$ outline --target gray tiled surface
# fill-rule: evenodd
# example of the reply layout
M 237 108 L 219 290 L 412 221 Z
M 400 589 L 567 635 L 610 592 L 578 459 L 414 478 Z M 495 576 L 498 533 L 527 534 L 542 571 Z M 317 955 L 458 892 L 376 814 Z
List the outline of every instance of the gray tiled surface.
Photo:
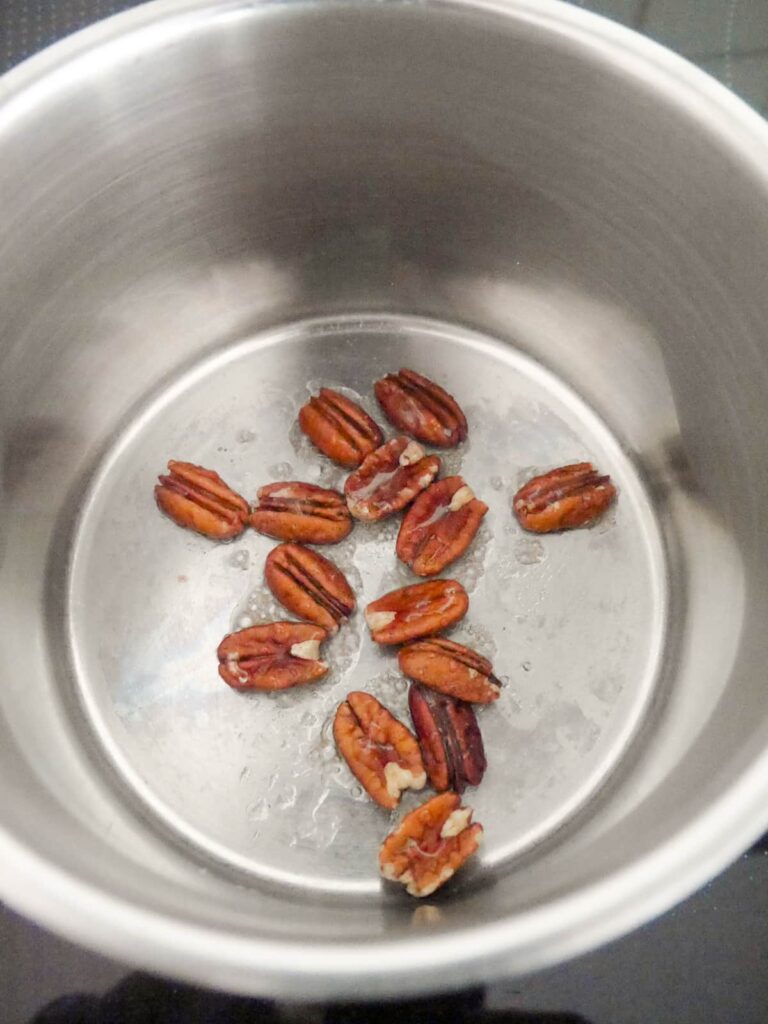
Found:
M 651 36 L 678 51 L 693 58 L 742 53 L 752 53 L 757 50 L 768 51 L 768 3 L 764 0 L 720 0 L 716 3 L 705 0 L 650 0 L 640 27 Z
M 597 12 L 638 30 L 692 60 L 764 114 L 768 116 L 768 0 L 572 0 L 576 5 Z
M 136 5 L 135 0 L 0 0 L 0 71 L 4 70 L 62 37 L 103 18 Z
M 768 114 L 768 53 L 728 57 L 718 56 L 696 62 L 705 70 L 733 90 L 764 115 Z
M 574 5 L 596 12 L 644 33 L 695 61 L 762 112 L 768 114 L 768 0 L 570 0 Z M 0 0 L 0 72 L 59 38 L 109 14 L 134 6 L 133 0 Z
M 636 28 L 643 4 L 643 0 L 582 0 L 572 0 L 574 5 L 594 11 L 630 27 Z

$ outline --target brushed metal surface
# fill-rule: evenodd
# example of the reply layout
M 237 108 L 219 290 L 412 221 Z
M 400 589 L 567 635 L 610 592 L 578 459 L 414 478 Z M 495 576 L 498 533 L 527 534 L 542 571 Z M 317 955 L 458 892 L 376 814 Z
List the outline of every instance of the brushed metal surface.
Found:
M 277 695 L 234 693 L 217 680 L 215 650 L 225 632 L 286 616 L 263 582 L 264 558 L 275 542 L 249 533 L 230 545 L 215 545 L 185 533 L 155 513 L 152 481 L 170 454 L 219 469 L 237 490 L 251 496 L 269 479 L 302 479 L 342 488 L 346 472 L 320 457 L 297 427 L 297 408 L 322 385 L 343 386 L 376 415 L 371 383 L 394 365 L 439 366 L 438 378 L 457 394 L 473 379 L 464 407 L 471 422 L 471 441 L 443 455 L 444 473 L 461 472 L 491 509 L 470 552 L 449 570 L 471 594 L 471 613 L 451 635 L 488 653 L 505 685 L 501 701 L 479 714 L 491 765 L 482 786 L 468 797 L 487 829 L 479 879 L 557 827 L 603 781 L 622 752 L 648 703 L 659 666 L 665 603 L 663 553 L 650 504 L 626 457 L 573 394 L 511 347 L 426 321 L 353 320 L 293 327 L 230 347 L 191 371 L 138 416 L 111 452 L 82 507 L 74 543 L 66 602 L 79 694 L 108 754 L 132 789 L 191 844 L 265 881 L 328 894 L 358 896 L 368 907 L 382 898 L 376 851 L 392 822 L 369 799 L 333 748 L 333 712 L 352 688 L 370 690 L 407 722 L 407 686 L 392 651 L 375 649 L 359 611 L 326 647 L 332 674 L 319 685 Z M 587 456 L 616 479 L 622 501 L 595 529 L 542 539 L 523 533 L 511 513 L 511 496 L 534 471 Z M 358 529 L 328 552 L 353 585 L 361 609 L 374 598 L 417 579 L 393 554 L 399 518 Z M 425 798 L 419 792 L 402 805 L 415 806 Z
M 768 694 L 764 685 L 768 568 L 761 529 L 768 485 L 761 457 L 765 434 L 768 193 L 766 129 L 755 115 L 691 67 L 624 30 L 555 3 L 184 3 L 151 4 L 66 42 L 9 75 L 0 86 L 2 561 L 0 568 L 0 850 L 2 895 L 30 915 L 90 945 L 156 969 L 247 992 L 317 998 L 429 991 L 517 973 L 573 954 L 646 919 L 708 878 L 768 824 Z M 508 684 L 502 706 L 482 714 L 491 763 L 487 783 L 472 796 L 489 834 L 480 864 L 426 913 L 379 887 L 369 863 L 386 821 L 346 789 L 323 733 L 327 712 L 350 682 L 402 699 L 387 660 L 367 647 L 358 622 L 335 642 L 336 673 L 316 691 L 260 701 L 227 692 L 216 678 L 211 654 L 221 633 L 238 619 L 268 612 L 256 590 L 266 542 L 254 536 L 220 549 L 174 530 L 151 506 L 151 480 L 168 456 L 200 458 L 250 493 L 269 476 L 317 467 L 290 427 L 308 382 L 342 383 L 368 399 L 377 372 L 410 362 L 446 383 L 466 404 L 474 433 L 455 461 L 493 507 L 476 549 L 455 572 L 473 586 L 471 614 L 459 635 L 490 647 Z M 508 500 L 523 470 L 589 454 L 618 478 L 622 497 L 601 528 L 535 543 L 516 531 Z M 367 597 L 397 575 L 370 533 L 357 530 L 342 559 Z

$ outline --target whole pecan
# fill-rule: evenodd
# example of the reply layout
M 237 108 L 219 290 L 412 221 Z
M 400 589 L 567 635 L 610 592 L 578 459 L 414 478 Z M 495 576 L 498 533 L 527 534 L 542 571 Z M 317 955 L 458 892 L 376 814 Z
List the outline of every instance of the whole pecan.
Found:
M 467 593 L 459 582 L 451 579 L 439 579 L 404 587 L 386 594 L 368 605 L 365 612 L 365 618 L 373 640 L 380 644 L 399 644 L 436 633 L 461 619 L 466 613 L 469 603 Z
M 478 850 L 484 830 L 480 824 L 471 824 L 473 809 L 461 806 L 460 795 L 448 791 L 432 798 L 405 816 L 399 824 L 384 840 L 379 853 L 380 870 L 383 878 L 404 884 L 409 894 L 418 897 L 428 896 L 446 882 Z
M 535 477 L 519 489 L 513 499 L 513 509 L 521 525 L 528 531 L 544 533 L 586 526 L 598 519 L 616 496 L 616 490 L 608 475 L 600 475 L 591 463 L 581 463 L 565 466 Z
M 497 700 L 500 694 L 500 681 L 493 675 L 491 662 L 466 646 L 440 637 L 432 637 L 408 644 L 399 651 L 398 659 L 401 670 L 408 677 L 430 688 L 464 701 L 486 704 Z
M 321 388 L 318 396 L 313 396 L 299 411 L 299 423 L 302 430 L 319 450 L 338 464 L 350 468 L 357 467 L 366 455 L 382 444 L 383 436 L 379 427 L 360 406 L 333 389 Z
M 356 519 L 368 521 L 377 521 L 392 515 L 401 510 L 432 482 L 439 471 L 441 462 L 438 456 L 433 455 L 427 456 L 419 444 L 401 436 L 392 439 L 367 456 L 357 470 L 349 475 L 345 483 L 345 494 L 349 510 Z
M 396 545 L 397 556 L 419 576 L 436 575 L 463 554 L 474 537 L 489 506 L 476 498 L 461 476 L 452 476 L 434 482 L 415 499 L 402 521 Z
M 353 521 L 343 497 L 339 492 L 311 484 L 293 481 L 272 483 L 260 488 L 258 492 L 258 504 L 251 513 L 250 524 L 257 531 L 280 540 L 293 541 L 316 544 L 331 544 L 340 541 L 351 532 Z
M 267 584 L 274 595 L 283 606 L 299 617 L 315 623 L 332 633 L 337 632 L 339 625 L 347 620 L 356 607 L 355 597 L 344 575 L 333 562 L 316 552 L 299 544 L 285 543 L 273 549 L 267 556 L 264 573 Z
M 279 621 L 268 624 L 253 626 L 228 635 L 221 642 L 217 651 L 220 677 L 234 689 L 280 690 L 317 680 L 326 674 L 328 667 L 319 657 L 319 647 L 327 638 L 327 632 L 322 627 L 306 623 Z
M 412 733 L 369 693 L 357 691 L 348 694 L 347 700 L 338 707 L 334 721 L 334 736 L 338 749 L 355 775 L 368 793 L 378 804 L 389 809 L 396 808 L 404 789 L 421 790 L 427 781 L 418 743 Z
M 154 490 L 157 506 L 178 525 L 195 531 L 213 539 L 229 540 L 241 534 L 248 521 L 249 507 L 245 499 L 228 487 L 216 472 L 190 463 L 171 460 L 168 464 L 168 475 L 159 475 L 159 481 Z
M 482 779 L 487 766 L 481 733 L 472 706 L 441 693 L 431 691 L 412 684 L 409 694 L 409 706 L 413 723 L 421 748 L 425 767 L 434 788 L 439 791 L 451 789 L 461 794 L 466 785 L 478 786 Z
M 394 426 L 421 441 L 437 447 L 452 447 L 467 438 L 468 430 L 465 415 L 456 401 L 449 393 L 427 378 L 409 369 L 402 369 L 397 373 L 388 375 L 376 382 L 374 388 L 376 397 L 386 416 Z

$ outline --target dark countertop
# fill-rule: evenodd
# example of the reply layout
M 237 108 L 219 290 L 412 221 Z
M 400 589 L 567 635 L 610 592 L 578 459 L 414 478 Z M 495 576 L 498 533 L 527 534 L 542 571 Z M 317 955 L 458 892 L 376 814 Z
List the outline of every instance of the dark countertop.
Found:
M 526 1019 L 511 1015 L 522 1011 L 573 1014 L 590 1024 L 764 1024 L 768 1017 L 768 843 L 764 842 L 743 857 L 710 885 L 656 921 L 603 948 L 561 966 L 490 988 L 484 996 L 488 1024 L 526 1024 Z M 79 993 L 100 994 L 123 981 L 130 969 L 75 947 L 0 907 L 0 993 L 3 1024 L 27 1024 L 41 1006 L 66 994 Z M 305 1016 L 287 1007 L 282 1019 L 311 1024 L 323 1019 L 315 1010 Z M 183 1024 L 206 1024 L 218 1017 L 188 1016 Z M 116 1017 L 113 1024 L 145 1024 L 144 1018 Z M 425 1010 L 422 1024 L 436 1024 L 436 1015 Z M 474 1009 L 466 1018 L 482 1024 L 480 1013 Z M 166 1017 L 150 1018 L 151 1024 L 166 1024 Z M 76 1024 L 92 1024 L 88 1019 L 75 1018 Z M 458 1024 L 461 1018 L 453 1012 L 451 1024 Z M 257 1015 L 236 1021 L 268 1019 Z
M 762 1024 L 768 1019 L 768 841 L 763 841 L 711 884 L 662 918 L 594 953 L 527 978 L 492 987 L 484 995 L 485 1015 L 478 1009 L 484 997 L 478 994 L 420 1008 L 415 1018 L 432 1023 L 440 1020 L 509 1021 L 588 1021 L 594 1024 Z M 132 976 L 127 986 L 133 1000 L 128 1011 L 121 1003 L 130 969 L 65 942 L 0 906 L 0 991 L 2 1024 L 27 1024 L 45 1004 L 80 992 L 95 996 L 122 985 L 105 1010 L 114 1024 L 163 1024 L 167 1021 L 201 1024 L 281 1019 L 295 1021 L 392 1019 L 392 1008 L 360 1012 L 282 1007 L 276 1015 L 256 1004 L 210 997 L 155 979 Z M 693 60 L 737 92 L 764 114 L 768 114 L 768 1 L 757 0 L 574 0 L 575 4 L 601 13 L 648 34 Z M 125 0 L 0 0 L 0 71 L 87 24 L 135 5 Z M 95 1002 L 60 1001 L 58 1021 L 81 1024 L 103 1019 Z M 171 1001 L 176 1008 L 171 1018 L 161 1008 Z M 548 1016 L 530 1016 L 535 1010 Z

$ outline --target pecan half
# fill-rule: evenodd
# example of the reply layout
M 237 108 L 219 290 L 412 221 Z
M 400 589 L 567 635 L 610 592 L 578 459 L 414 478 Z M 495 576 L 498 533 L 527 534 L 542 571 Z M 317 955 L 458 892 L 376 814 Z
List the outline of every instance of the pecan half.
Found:
M 436 633 L 461 619 L 466 613 L 469 602 L 467 594 L 461 584 L 454 580 L 439 579 L 404 587 L 386 594 L 368 605 L 365 612 L 365 618 L 373 640 L 380 644 L 399 644 Z
M 433 637 L 408 644 L 399 651 L 398 658 L 400 669 L 408 677 L 432 689 L 464 701 L 485 704 L 494 702 L 500 696 L 500 682 L 493 674 L 491 662 L 473 650 L 461 644 L 439 637 Z
M 178 525 L 195 531 L 213 539 L 228 540 L 238 536 L 246 526 L 250 510 L 247 501 L 227 486 L 217 473 L 190 463 L 171 460 L 168 464 L 168 474 L 159 476 L 159 483 L 155 486 L 154 493 L 158 507 Z
M 253 510 L 250 517 L 250 525 L 259 532 L 280 540 L 293 541 L 316 544 L 331 544 L 340 541 L 351 532 L 353 521 L 342 495 L 337 491 L 302 482 L 277 482 L 261 487 L 258 492 L 258 504 Z
M 299 617 L 315 623 L 332 633 L 337 632 L 339 625 L 347 620 L 356 607 L 355 597 L 344 575 L 333 562 L 316 552 L 295 543 L 284 543 L 273 549 L 267 557 L 264 571 L 266 583 L 279 602 L 291 612 Z
M 280 690 L 320 679 L 328 670 L 328 665 L 319 659 L 319 647 L 327 638 L 327 632 L 320 627 L 306 623 L 280 621 L 246 628 L 226 636 L 218 646 L 219 673 L 224 681 L 234 689 Z
M 481 782 L 486 768 L 486 761 L 481 733 L 473 710 L 470 705 L 446 695 L 412 685 L 409 694 L 409 706 L 413 723 L 421 748 L 425 767 L 434 788 L 439 791 L 451 789 L 461 794 L 466 785 L 476 786 Z
M 377 399 L 389 421 L 399 429 L 421 441 L 437 447 L 452 447 L 467 438 L 468 430 L 465 415 L 456 401 L 449 393 L 427 378 L 409 369 L 402 369 L 397 373 L 388 375 L 376 382 L 374 388 Z
M 355 775 L 368 793 L 378 804 L 389 809 L 396 808 L 404 789 L 421 790 L 427 781 L 418 743 L 412 733 L 370 694 L 357 691 L 349 694 L 346 701 L 338 707 L 334 721 L 334 736 L 338 749 Z
M 461 476 L 451 476 L 433 483 L 417 497 L 402 521 L 396 545 L 397 556 L 419 576 L 436 575 L 463 554 L 474 537 L 489 506 L 476 498 Z
M 418 897 L 428 896 L 442 885 L 476 852 L 482 839 L 483 829 L 480 824 L 471 824 L 472 808 L 462 807 L 459 794 L 447 791 L 432 798 L 405 816 L 399 824 L 384 840 L 379 853 L 380 870 L 383 878 L 404 884 L 409 894 Z
M 350 512 L 358 520 L 377 521 L 392 515 L 401 510 L 422 491 L 429 486 L 439 471 L 441 462 L 438 456 L 433 455 L 427 456 L 419 444 L 401 436 L 392 439 L 367 456 L 359 468 L 348 477 L 345 483 L 345 495 Z
M 379 427 L 361 407 L 333 389 L 321 388 L 318 396 L 313 396 L 299 411 L 299 423 L 302 430 L 317 448 L 336 463 L 349 468 L 357 467 L 366 455 L 382 444 L 383 436 Z
M 513 509 L 521 525 L 527 530 L 540 533 L 576 528 L 590 524 L 600 517 L 616 496 L 616 490 L 608 475 L 600 475 L 591 463 L 580 463 L 562 467 L 535 477 L 518 490 L 513 499 Z

